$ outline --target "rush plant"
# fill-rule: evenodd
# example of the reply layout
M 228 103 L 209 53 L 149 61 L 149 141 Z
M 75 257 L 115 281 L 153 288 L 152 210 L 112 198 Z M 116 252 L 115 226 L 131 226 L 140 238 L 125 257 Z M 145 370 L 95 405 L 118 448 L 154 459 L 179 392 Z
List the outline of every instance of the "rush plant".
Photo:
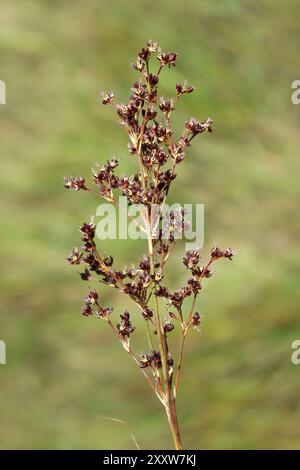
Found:
M 203 281 L 211 277 L 211 265 L 221 258 L 232 259 L 234 254 L 231 248 L 224 250 L 214 247 L 206 263 L 201 263 L 199 250 L 187 251 L 182 259 L 188 273 L 188 279 L 178 290 L 172 291 L 167 287 L 164 275 L 165 266 L 176 243 L 175 232 L 179 224 L 182 229 L 185 223 L 183 214 L 170 213 L 167 237 L 161 226 L 161 216 L 158 217 L 158 224 L 155 228 L 157 236 L 153 236 L 152 207 L 158 205 L 163 209 L 171 184 L 175 179 L 178 165 L 184 160 L 186 151 L 196 136 L 212 130 L 212 118 L 201 121 L 192 118 L 187 122 L 179 139 L 175 139 L 171 123 L 171 117 L 180 99 L 185 95 L 193 92 L 194 88 L 185 83 L 176 83 L 174 98 L 166 99 L 157 93 L 161 74 L 166 69 L 176 67 L 177 53 L 162 53 L 157 43 L 151 40 L 138 54 L 137 61 L 131 65 L 140 76 L 131 89 L 132 94 L 127 104 L 114 104 L 114 94 L 110 92 L 103 94 L 102 105 L 112 105 L 129 137 L 128 150 L 132 158 L 137 158 L 138 172 L 131 176 L 118 176 L 115 171 L 119 164 L 118 160 L 112 159 L 91 171 L 97 194 L 113 204 L 117 204 L 117 193 L 126 196 L 129 204 L 139 203 L 145 207 L 145 227 L 147 235 L 147 252 L 136 267 L 130 269 L 116 270 L 112 256 L 104 256 L 96 246 L 95 237 L 95 224 L 91 221 L 83 224 L 80 228 L 82 247 L 73 249 L 67 260 L 72 265 L 83 265 L 83 271 L 79 274 L 84 281 L 93 281 L 116 289 L 131 300 L 142 316 L 146 325 L 147 345 L 142 355 L 137 354 L 132 347 L 132 338 L 135 328 L 132 323 L 132 314 L 125 310 L 116 320 L 112 307 L 102 306 L 97 289 L 90 290 L 85 299 L 82 314 L 87 317 L 93 315 L 104 321 L 140 370 L 165 410 L 172 433 L 175 449 L 183 449 L 176 407 L 176 398 L 179 389 L 184 347 L 187 335 L 193 328 L 199 329 L 201 318 L 195 307 L 197 298 L 202 288 Z M 83 177 L 69 177 L 65 179 L 65 188 L 90 192 Z M 170 350 L 168 338 L 175 326 L 180 329 L 180 338 L 177 353 Z M 162 315 L 161 302 L 167 303 L 168 318 Z

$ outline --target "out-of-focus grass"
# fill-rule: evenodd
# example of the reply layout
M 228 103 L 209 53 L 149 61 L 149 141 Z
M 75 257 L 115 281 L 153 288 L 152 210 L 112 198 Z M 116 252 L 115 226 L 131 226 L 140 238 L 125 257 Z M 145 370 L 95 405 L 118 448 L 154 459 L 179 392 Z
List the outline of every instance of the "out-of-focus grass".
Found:
M 202 334 L 192 333 L 188 341 L 178 406 L 184 443 L 187 448 L 299 448 L 299 369 L 290 362 L 291 342 L 300 336 L 299 307 L 299 220 L 297 202 L 299 198 L 299 109 L 290 103 L 291 82 L 299 77 L 299 3 L 295 1 L 170 1 L 159 2 L 133 1 L 28 1 L 22 4 L 7 0 L 1 3 L 0 35 L 1 77 L 7 84 L 7 105 L 1 107 L 1 234 L 2 262 L 0 338 L 6 341 L 8 365 L 0 367 L 1 448 L 130 448 L 134 446 L 126 427 L 102 419 L 102 415 L 127 420 L 142 448 L 169 448 L 171 441 L 165 417 L 136 370 L 99 320 L 80 316 L 80 305 L 87 288 L 63 261 L 70 248 L 78 243 L 77 227 L 95 211 L 97 200 L 89 195 L 63 191 L 62 174 L 87 174 L 90 166 L 115 154 L 121 157 L 121 171 L 133 171 L 135 162 L 127 155 L 126 140 L 111 111 L 99 106 L 99 91 L 112 88 L 120 101 L 126 100 L 129 86 L 136 76 L 129 66 L 137 50 L 151 37 L 158 40 L 164 49 L 177 51 L 179 55 L 178 69 L 166 73 L 163 84 L 166 97 L 173 93 L 175 82 L 187 78 L 198 90 L 178 106 L 176 129 L 191 115 L 201 118 L 211 115 L 215 120 L 215 132 L 199 139 L 182 165 L 171 196 L 174 200 L 179 192 L 185 201 L 206 203 L 206 229 L 205 254 L 214 242 L 236 247 L 240 253 L 233 263 L 219 264 L 216 275 L 202 292 L 198 309 L 204 316 Z M 120 265 L 137 261 L 138 257 L 133 241 L 113 243 L 113 254 Z M 180 264 L 182 253 L 178 250 L 168 272 L 173 287 L 180 285 L 186 274 Z M 115 316 L 124 309 L 123 300 L 111 292 L 102 292 L 104 302 L 115 304 Z M 136 343 L 142 348 L 143 323 L 136 317 Z

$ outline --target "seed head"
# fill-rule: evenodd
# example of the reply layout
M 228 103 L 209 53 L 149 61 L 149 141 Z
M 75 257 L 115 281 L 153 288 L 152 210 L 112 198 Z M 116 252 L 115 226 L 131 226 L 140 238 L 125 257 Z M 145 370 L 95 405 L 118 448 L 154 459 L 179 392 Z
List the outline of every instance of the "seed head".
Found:
M 82 257 L 83 256 L 81 252 L 81 255 L 77 247 L 74 247 L 71 253 L 66 259 L 70 265 L 76 265 L 80 264 Z
M 196 311 L 193 315 L 192 320 L 192 325 L 193 327 L 197 327 L 199 326 L 201 322 L 201 318 L 199 313 L 197 312 Z
M 199 251 L 195 250 L 193 251 L 188 251 L 187 250 L 186 255 L 183 259 L 183 262 L 185 266 L 189 269 L 191 269 L 195 268 L 199 261 Z
M 117 329 L 119 333 L 122 337 L 129 337 L 132 332 L 133 332 L 135 328 L 132 325 L 130 319 L 130 315 L 128 311 L 125 311 L 124 313 L 120 315 L 121 320 L 119 324 L 116 325 Z
M 77 191 L 84 190 L 88 190 L 85 184 L 85 179 L 82 177 L 64 177 L 64 187 L 67 189 L 73 189 Z
M 175 67 L 176 66 L 177 54 L 173 52 L 171 53 L 163 53 L 157 56 L 157 59 L 162 67 L 166 66 L 167 65 L 168 65 L 170 69 L 171 66 Z
M 112 91 L 106 93 L 102 93 L 102 103 L 103 105 L 112 104 L 114 100 L 114 95 Z

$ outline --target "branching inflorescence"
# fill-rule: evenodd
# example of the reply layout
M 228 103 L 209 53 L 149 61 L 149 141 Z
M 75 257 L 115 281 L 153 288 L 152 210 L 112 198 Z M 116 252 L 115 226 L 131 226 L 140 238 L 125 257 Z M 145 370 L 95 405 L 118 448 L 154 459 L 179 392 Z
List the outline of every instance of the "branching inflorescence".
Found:
M 234 254 L 231 248 L 224 250 L 214 247 L 206 264 L 201 265 L 199 250 L 187 251 L 183 259 L 183 263 L 189 273 L 189 278 L 183 287 L 173 292 L 168 289 L 164 282 L 164 268 L 176 241 L 172 227 L 177 220 L 174 214 L 170 214 L 170 229 L 167 239 L 162 236 L 162 228 L 158 226 L 158 236 L 154 237 L 151 229 L 152 207 L 156 205 L 164 206 L 172 182 L 176 177 L 175 168 L 184 160 L 186 149 L 191 146 L 192 140 L 199 134 L 212 131 L 212 119 L 208 118 L 204 121 L 199 121 L 193 118 L 186 122 L 182 136 L 175 142 L 171 122 L 171 116 L 179 100 L 183 95 L 192 93 L 194 88 L 185 84 L 177 83 L 175 97 L 171 99 L 158 98 L 158 86 L 161 72 L 166 68 L 176 67 L 177 53 L 161 53 L 157 43 L 150 40 L 139 53 L 136 61 L 132 66 L 140 75 L 140 80 L 133 84 L 131 96 L 128 103 L 115 105 L 116 112 L 129 137 L 128 149 L 130 155 L 135 156 L 139 164 L 139 172 L 131 176 L 116 176 L 115 171 L 119 163 L 115 158 L 92 170 L 92 179 L 97 188 L 95 192 L 113 204 L 117 204 L 116 196 L 117 192 L 127 198 L 129 204 L 140 203 L 146 208 L 147 253 L 141 260 L 137 267 L 121 270 L 115 269 L 112 256 L 101 256 L 95 242 L 95 226 L 93 222 L 85 223 L 80 227 L 81 238 L 83 245 L 80 250 L 75 247 L 67 259 L 71 265 L 83 265 L 83 271 L 79 274 L 84 281 L 95 281 L 114 288 L 131 299 L 145 320 L 148 344 L 147 353 L 139 355 L 134 352 L 131 345 L 131 336 L 135 330 L 128 310 L 121 314 L 119 320 L 113 320 L 112 309 L 101 305 L 97 291 L 91 289 L 84 300 L 83 316 L 95 316 L 104 320 L 127 352 L 135 362 L 165 409 L 172 433 L 176 449 L 182 449 L 176 406 L 176 397 L 180 383 L 184 345 L 188 331 L 192 328 L 199 328 L 201 317 L 195 309 L 196 300 L 201 290 L 203 280 L 211 277 L 211 265 L 220 258 L 232 259 Z M 169 348 L 168 336 L 176 324 L 180 328 L 181 335 L 176 364 Z M 65 177 L 65 188 L 90 192 L 83 177 Z M 160 298 L 164 298 L 169 310 L 169 317 L 165 321 L 160 311 Z M 114 93 L 104 93 L 102 100 L 103 105 L 114 105 Z M 187 298 L 192 298 L 191 306 L 187 311 L 185 302 Z M 149 71 L 155 61 L 156 72 Z

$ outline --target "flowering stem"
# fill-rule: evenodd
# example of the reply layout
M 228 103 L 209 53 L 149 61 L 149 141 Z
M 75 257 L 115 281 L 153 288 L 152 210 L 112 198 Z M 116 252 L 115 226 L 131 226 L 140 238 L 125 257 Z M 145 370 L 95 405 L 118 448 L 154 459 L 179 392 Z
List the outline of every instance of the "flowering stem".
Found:
M 156 284 L 153 285 L 153 300 L 154 308 L 157 330 L 159 347 L 163 372 L 163 382 L 165 393 L 165 399 L 164 404 L 174 441 L 175 449 L 182 449 L 175 400 L 172 390 L 171 380 L 169 376 L 168 355 L 168 349 L 166 335 L 161 320 L 159 309 L 157 296 L 155 294 Z M 142 146 L 143 136 L 145 128 L 150 100 L 151 92 L 151 87 L 149 83 L 148 93 L 148 97 L 146 105 L 144 117 L 139 137 L 138 154 L 141 176 L 141 181 L 144 192 L 146 190 L 146 184 L 142 159 Z M 147 221 L 147 231 L 148 247 L 150 262 L 150 271 L 154 279 L 155 273 L 155 265 L 153 247 L 153 242 L 151 230 L 151 213 L 148 212 Z M 148 334 L 149 342 L 152 341 L 148 322 Z M 149 71 L 148 62 L 146 63 L 147 69 L 148 84 L 149 82 Z
M 67 259 L 70 264 L 77 265 L 84 263 L 84 271 L 77 274 L 85 281 L 95 279 L 100 283 L 116 289 L 135 303 L 147 323 L 146 330 L 150 351 L 146 354 L 138 355 L 131 348 L 130 336 L 135 329 L 131 322 L 130 313 L 126 310 L 120 317 L 119 323 L 112 323 L 110 316 L 113 309 L 101 305 L 98 301 L 98 292 L 92 289 L 84 300 L 82 314 L 86 317 L 95 315 L 105 320 L 127 353 L 132 357 L 165 409 L 176 449 L 182 449 L 176 405 L 176 397 L 180 381 L 186 335 L 191 326 L 199 326 L 201 317 L 198 312 L 194 313 L 196 298 L 201 288 L 201 279 L 210 277 L 210 264 L 220 258 L 232 259 L 234 252 L 230 247 L 224 251 L 215 246 L 212 250 L 210 260 L 204 268 L 199 265 L 199 250 L 187 251 L 183 263 L 192 274 L 186 285 L 173 293 L 161 283 L 166 263 L 176 243 L 175 230 L 178 224 L 173 211 L 169 213 L 169 233 L 164 232 L 163 211 L 172 181 L 176 178 L 177 165 L 185 158 L 185 152 L 196 135 L 212 131 L 212 118 L 201 121 L 192 118 L 186 123 L 180 138 L 173 141 L 173 133 L 171 116 L 178 99 L 183 95 L 191 93 L 194 89 L 185 83 L 176 83 L 176 98 L 166 99 L 157 95 L 161 69 L 175 67 L 177 56 L 175 52 L 161 53 L 157 42 L 150 40 L 145 48 L 140 51 L 136 63 L 132 65 L 134 69 L 140 72 L 143 79 L 134 83 L 131 96 L 128 104 L 116 104 L 116 110 L 126 130 L 130 141 L 128 147 L 130 154 L 138 157 L 140 171 L 133 175 L 120 177 L 114 172 L 119 163 L 115 158 L 109 160 L 101 167 L 92 169 L 92 178 L 97 188 L 97 194 L 118 207 L 114 193 L 117 189 L 125 196 L 130 204 L 141 203 L 146 210 L 144 228 L 134 220 L 140 231 L 147 234 L 148 253 L 139 264 L 138 268 L 115 270 L 112 256 L 103 256 L 99 254 L 94 240 L 96 232 L 93 219 L 80 227 L 81 239 L 84 243 L 81 253 L 76 247 Z M 170 318 L 176 319 L 181 326 L 181 336 L 179 348 L 177 368 L 173 370 L 173 361 L 168 342 L 168 335 L 174 328 L 174 324 L 161 316 L 158 297 L 163 297 L 177 312 L 169 312 Z M 65 177 L 64 188 L 90 192 L 83 177 L 72 177 Z M 184 315 L 183 301 L 191 295 L 195 296 L 187 319 Z M 160 64 L 156 75 L 150 72 L 149 62 L 154 53 Z M 106 105 L 114 102 L 113 91 L 103 94 L 102 104 Z M 157 215 L 152 209 L 161 206 L 153 228 L 153 215 Z M 148 307 L 153 296 L 153 309 Z M 152 325 L 157 336 L 153 336 Z M 184 215 L 182 209 L 178 215 Z
M 168 407 L 166 407 L 166 411 L 173 437 L 175 448 L 176 450 L 180 450 L 183 449 L 181 441 L 181 437 L 180 434 L 178 421 L 177 414 L 175 399 L 171 391 L 170 399 L 169 397 L 168 403 Z
M 159 309 L 157 296 L 155 295 L 156 285 L 154 285 L 154 303 L 153 301 L 157 328 L 159 347 L 161 358 L 163 373 L 165 396 L 165 400 L 164 404 L 170 427 L 172 432 L 174 443 L 176 449 L 182 449 L 182 446 L 179 428 L 175 399 L 172 390 L 171 379 L 169 375 L 168 356 L 168 347 L 166 337 L 161 320 Z M 148 239 L 150 262 L 150 269 L 152 276 L 155 276 L 155 269 L 153 249 L 153 242 L 150 230 L 147 231 L 149 235 Z
M 187 323 L 185 325 L 182 321 L 182 333 L 180 346 L 178 364 L 177 366 L 176 379 L 174 387 L 174 393 L 175 397 L 176 397 L 179 386 L 181 370 L 182 369 L 183 355 L 184 348 L 187 331 L 190 326 L 195 306 L 197 295 L 198 294 L 194 294 L 193 300 L 192 304 Z M 180 310 L 181 316 L 181 320 L 182 318 L 182 314 Z M 208 263 L 207 268 L 209 265 Z

